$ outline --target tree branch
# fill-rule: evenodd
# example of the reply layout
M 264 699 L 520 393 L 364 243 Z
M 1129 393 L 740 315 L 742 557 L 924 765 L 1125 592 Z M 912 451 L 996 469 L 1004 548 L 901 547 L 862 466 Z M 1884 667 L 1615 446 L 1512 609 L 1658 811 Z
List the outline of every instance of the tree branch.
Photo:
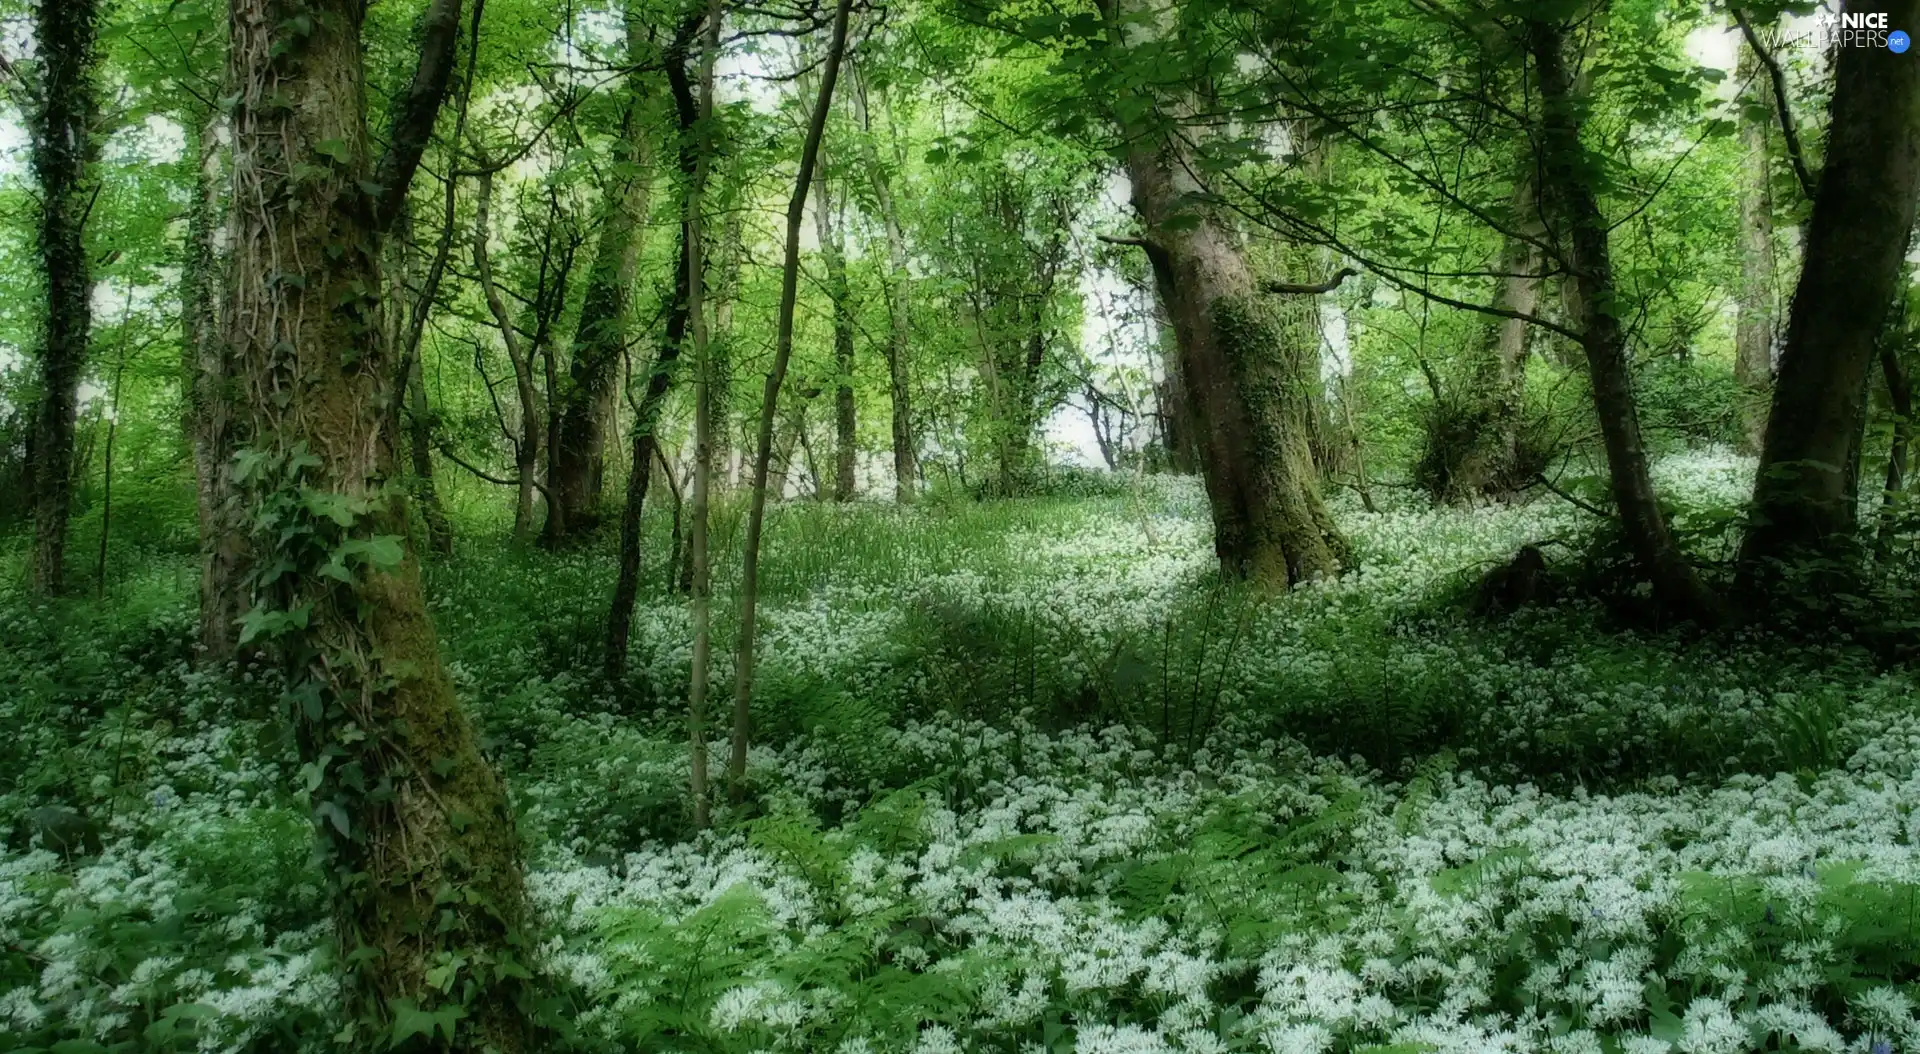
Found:
M 1807 199 L 1811 201 L 1815 195 L 1815 181 L 1804 158 L 1792 115 L 1784 72 L 1777 60 L 1763 44 L 1743 8 L 1735 8 L 1733 13 L 1749 47 L 1768 71 L 1776 110 L 1782 130 L 1786 150 L 1797 178 Z
M 405 95 L 396 108 L 387 147 L 376 168 L 373 179 L 380 189 L 374 204 L 375 230 L 385 233 L 397 222 L 415 172 L 430 140 L 456 66 L 456 51 L 462 0 L 431 0 L 422 20 L 419 61 Z M 475 31 L 484 0 L 475 0 Z
M 1339 287 L 1349 277 L 1357 276 L 1360 272 L 1350 267 L 1343 267 L 1325 282 L 1314 284 L 1296 284 L 1273 281 L 1263 282 L 1260 287 L 1262 292 L 1280 295 L 1319 295 L 1331 292 Z

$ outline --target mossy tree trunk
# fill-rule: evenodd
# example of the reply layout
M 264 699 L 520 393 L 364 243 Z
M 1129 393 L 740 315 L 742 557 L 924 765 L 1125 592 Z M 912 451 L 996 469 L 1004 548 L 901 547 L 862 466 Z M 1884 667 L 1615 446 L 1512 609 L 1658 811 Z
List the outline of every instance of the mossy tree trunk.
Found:
M 1851 560 L 1857 518 L 1848 473 L 1865 419 L 1867 382 L 1882 330 L 1897 289 L 1920 194 L 1920 68 L 1907 56 L 1876 48 L 1840 48 L 1837 57 L 1825 166 L 1818 178 L 1799 284 L 1792 299 L 1751 508 L 1751 524 L 1741 547 L 1737 572 L 1743 593 L 1765 593 L 1780 581 L 1785 565 L 1805 559 L 1836 567 Z M 1910 27 L 1920 21 L 1920 0 L 1868 5 L 1889 14 L 1891 26 Z
M 370 161 L 359 0 L 231 0 L 233 180 L 224 336 L 242 386 L 250 436 L 235 473 L 251 502 L 257 605 L 247 618 L 248 632 L 279 656 L 330 887 L 351 1026 L 347 1045 L 366 1050 L 438 1013 L 453 1033 L 437 1049 L 516 1051 L 529 1047 L 528 933 L 519 846 L 503 785 L 483 756 L 440 660 L 416 562 L 406 542 L 408 515 L 389 403 L 399 395 L 382 299 L 381 251 L 447 91 L 461 6 L 457 0 L 435 0 L 425 11 L 420 66 L 395 111 L 389 147 L 377 168 Z
M 603 190 L 599 242 L 588 276 L 573 344 L 568 386 L 559 413 L 558 433 L 551 460 L 550 503 L 542 538 L 549 545 L 563 544 L 593 530 L 599 523 L 607 431 L 617 402 L 617 381 L 630 336 L 633 287 L 644 242 L 651 179 L 649 135 L 645 118 L 645 80 L 638 71 L 628 74 L 628 97 L 621 122 L 621 151 Z M 638 66 L 647 55 L 646 29 L 637 5 L 629 5 L 626 18 L 629 62 Z
M 84 242 L 84 229 L 93 194 L 97 107 L 94 83 L 98 10 L 96 0 L 39 0 L 35 8 L 35 44 L 39 73 L 36 97 L 29 107 L 30 166 L 39 189 L 38 258 L 44 284 L 46 311 L 28 456 L 34 534 L 30 563 L 30 587 L 41 596 L 57 595 L 63 590 L 65 545 L 71 501 L 78 388 L 87 362 L 92 318 L 92 277 Z

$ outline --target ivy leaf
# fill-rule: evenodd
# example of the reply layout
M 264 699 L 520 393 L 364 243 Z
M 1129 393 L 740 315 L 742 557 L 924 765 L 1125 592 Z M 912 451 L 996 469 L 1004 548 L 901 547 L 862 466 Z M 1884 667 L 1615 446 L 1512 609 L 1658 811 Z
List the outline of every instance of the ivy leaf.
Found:
M 315 146 L 315 152 L 327 157 L 340 164 L 347 164 L 351 158 L 350 148 L 343 139 L 333 138 L 322 141 Z
M 336 801 L 324 801 L 316 805 L 316 812 L 328 820 L 342 838 L 350 837 L 350 823 L 347 813 Z

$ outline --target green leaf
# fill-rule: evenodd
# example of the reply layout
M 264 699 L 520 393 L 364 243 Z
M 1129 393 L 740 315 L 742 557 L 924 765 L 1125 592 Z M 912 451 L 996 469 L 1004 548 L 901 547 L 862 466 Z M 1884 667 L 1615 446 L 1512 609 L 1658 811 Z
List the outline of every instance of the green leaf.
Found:
M 321 141 L 315 147 L 315 152 L 331 159 L 340 164 L 345 164 L 351 160 L 351 149 L 343 139 L 334 138 Z

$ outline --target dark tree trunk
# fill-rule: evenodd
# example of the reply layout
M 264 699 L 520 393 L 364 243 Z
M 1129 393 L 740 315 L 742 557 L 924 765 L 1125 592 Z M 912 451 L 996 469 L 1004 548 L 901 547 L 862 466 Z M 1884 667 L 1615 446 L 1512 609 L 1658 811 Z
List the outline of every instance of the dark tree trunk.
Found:
M 1920 65 L 1878 47 L 1838 50 L 1825 166 L 1818 180 L 1799 283 L 1791 307 L 1753 498 L 1751 524 L 1740 551 L 1738 574 L 1742 591 L 1751 596 L 1771 591 L 1787 562 L 1805 559 L 1840 562 L 1849 558 L 1856 518 L 1848 500 L 1845 462 L 1864 420 L 1866 383 L 1878 340 L 1898 283 L 1920 192 Z M 1892 26 L 1913 26 L 1920 18 L 1920 0 L 1865 5 L 1889 13 Z
M 597 251 L 588 276 L 573 344 L 568 387 L 559 414 L 559 429 L 551 461 L 550 498 L 561 514 L 556 518 L 551 510 L 543 532 L 545 543 L 557 546 L 594 530 L 599 522 L 607 430 L 616 402 L 616 382 L 630 339 L 632 291 L 645 235 L 650 184 L 648 135 L 644 119 L 644 83 L 638 73 L 629 74 L 629 96 L 620 129 L 624 151 L 603 192 L 601 227 Z M 645 31 L 635 7 L 628 10 L 628 61 L 638 63 L 645 57 Z
M 911 339 L 911 292 L 906 237 L 893 199 L 890 179 L 874 144 L 874 130 L 868 109 L 865 84 L 855 68 L 852 99 L 858 120 L 866 134 L 863 138 L 866 163 L 887 236 L 888 262 L 885 283 L 890 328 L 886 351 L 891 409 L 891 433 L 896 501 L 904 505 L 913 501 L 918 489 L 919 462 L 911 404 L 909 358 Z
M 1740 126 L 1742 153 L 1740 204 L 1740 248 L 1741 274 L 1737 300 L 1735 378 L 1747 399 L 1741 439 L 1749 452 L 1759 452 L 1766 427 L 1768 392 L 1772 377 L 1772 348 L 1774 332 L 1773 292 L 1775 279 L 1769 138 L 1773 102 L 1768 79 L 1758 74 L 1758 61 L 1749 46 L 1741 49 L 1736 78 L 1753 83 L 1754 97 L 1742 111 Z M 1754 112 L 1764 105 L 1766 113 Z
M 429 547 L 433 553 L 444 555 L 452 551 L 452 527 L 437 493 L 432 456 L 432 432 L 434 423 L 425 388 L 422 356 L 415 354 L 411 359 L 407 382 L 409 403 L 408 424 L 409 455 L 412 473 L 426 528 Z
M 855 357 L 854 314 L 840 227 L 835 216 L 835 203 L 823 168 L 816 173 L 817 199 L 815 206 L 816 230 L 824 262 L 828 295 L 832 302 L 835 367 L 835 474 L 833 497 L 835 501 L 844 502 L 854 499 L 856 486 L 857 444 L 853 376 Z
M 251 433 L 242 477 L 260 528 L 253 538 L 260 604 L 249 617 L 249 631 L 279 657 L 333 898 L 349 1047 L 384 1045 L 398 999 L 424 1009 L 460 1008 L 446 1051 L 527 1049 L 532 990 L 524 972 L 501 969 L 532 958 L 519 846 L 503 785 L 485 760 L 441 663 L 407 533 L 407 501 L 395 487 L 399 457 L 388 411 L 397 374 L 382 317 L 381 245 L 407 183 L 375 184 L 366 123 L 360 0 L 232 0 L 230 25 L 234 186 L 224 333 L 244 392 Z M 435 0 L 426 12 L 421 63 L 396 115 L 381 173 L 411 174 L 446 93 L 460 11 L 458 0 Z
M 689 211 L 687 200 L 682 196 L 678 264 L 664 338 L 649 374 L 633 427 L 631 465 L 620 524 L 619 570 L 610 610 L 604 660 L 610 678 L 623 675 L 630 643 L 633 607 L 637 599 L 641 567 L 640 540 L 642 514 L 656 457 L 658 420 L 690 330 L 690 273 L 697 223 Z M 687 70 L 688 50 L 702 20 L 697 16 L 681 24 L 664 60 L 678 123 L 677 159 L 683 178 L 693 181 L 704 148 L 698 137 L 700 110 Z
M 1894 538 L 1899 526 L 1899 511 L 1905 496 L 1907 467 L 1914 428 L 1914 409 L 1911 382 L 1901 354 L 1914 343 L 1911 335 L 1903 335 L 1905 339 L 1881 344 L 1879 358 L 1894 418 L 1893 432 L 1886 470 L 1876 542 L 1876 559 L 1883 562 L 1891 555 Z
M 45 284 L 46 315 L 28 460 L 34 527 L 30 572 L 32 590 L 45 597 L 60 594 L 64 584 L 64 551 L 71 501 L 78 388 L 86 365 L 90 335 L 92 279 L 83 237 L 94 181 L 96 99 L 93 81 L 98 14 L 96 0 L 40 0 L 35 9 L 35 38 L 40 77 L 38 96 L 28 115 L 31 168 L 39 188 L 38 259 Z
M 1612 493 L 1626 541 L 1662 604 L 1680 616 L 1714 622 L 1722 611 L 1718 600 L 1702 581 L 1673 538 L 1654 492 L 1638 418 L 1624 330 L 1618 317 L 1606 221 L 1589 178 L 1592 168 L 1581 142 L 1580 101 L 1565 63 L 1563 33 L 1558 26 L 1539 21 L 1527 22 L 1528 45 L 1536 65 L 1543 117 L 1537 146 L 1545 228 L 1560 232 L 1560 248 L 1573 286 L 1594 403 L 1608 463 Z
M 232 480 L 233 454 L 240 444 L 239 427 L 244 417 L 234 402 L 232 367 L 219 331 L 219 262 L 216 248 L 223 170 L 219 137 L 222 121 L 210 115 L 193 129 L 189 155 L 196 162 L 195 181 L 182 269 L 183 366 L 189 436 L 194 460 L 201 563 L 199 625 L 206 660 L 219 663 L 235 657 L 238 620 L 246 608 L 243 578 L 246 528 Z

